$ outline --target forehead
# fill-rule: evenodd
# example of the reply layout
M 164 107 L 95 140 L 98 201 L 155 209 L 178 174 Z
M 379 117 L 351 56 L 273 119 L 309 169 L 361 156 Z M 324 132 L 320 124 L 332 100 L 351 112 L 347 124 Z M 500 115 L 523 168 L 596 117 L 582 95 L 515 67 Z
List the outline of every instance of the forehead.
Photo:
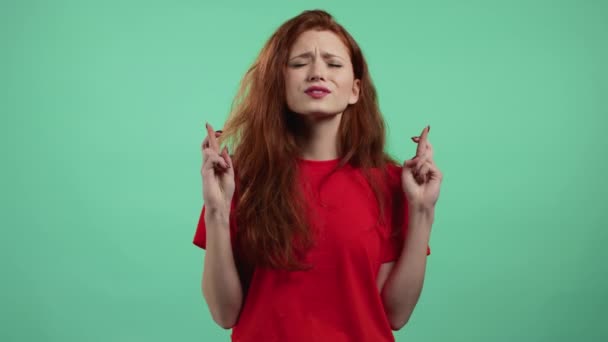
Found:
M 313 52 L 319 49 L 321 53 L 330 53 L 345 58 L 349 58 L 349 51 L 347 47 L 343 42 L 338 35 L 330 31 L 324 31 L 310 30 L 302 33 L 296 40 L 290 50 L 290 55 L 292 56 L 307 52 Z

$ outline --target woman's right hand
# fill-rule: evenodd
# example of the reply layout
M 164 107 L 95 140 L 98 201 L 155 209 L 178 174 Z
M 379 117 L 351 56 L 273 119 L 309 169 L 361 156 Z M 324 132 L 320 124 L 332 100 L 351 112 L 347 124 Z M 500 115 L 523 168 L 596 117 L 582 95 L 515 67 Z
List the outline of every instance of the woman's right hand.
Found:
M 228 215 L 230 211 L 230 207 L 235 188 L 235 178 L 233 165 L 226 146 L 220 153 L 220 148 L 217 139 L 221 133 L 214 131 L 210 124 L 206 124 L 207 135 L 202 144 L 203 163 L 201 171 L 203 186 L 203 198 L 206 209 L 206 214 L 219 213 L 222 215 Z

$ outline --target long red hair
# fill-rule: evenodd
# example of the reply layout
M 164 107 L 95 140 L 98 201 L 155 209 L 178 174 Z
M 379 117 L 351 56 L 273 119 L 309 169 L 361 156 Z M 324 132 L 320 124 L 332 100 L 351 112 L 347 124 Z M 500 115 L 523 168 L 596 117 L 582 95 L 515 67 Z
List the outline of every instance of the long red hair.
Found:
M 369 74 L 367 65 L 359 46 L 347 31 L 327 12 L 320 10 L 305 11 L 281 25 L 265 44 L 256 60 L 245 74 L 219 141 L 228 143 L 236 173 L 236 209 L 231 217 L 237 221 L 238 253 L 247 264 L 292 270 L 307 269 L 298 259 L 314 243 L 305 213 L 306 205 L 303 196 L 296 186 L 297 172 L 297 161 L 300 151 L 295 139 L 299 129 L 298 116 L 290 112 L 287 106 L 284 73 L 291 47 L 300 34 L 309 30 L 326 30 L 337 34 L 349 50 L 355 78 L 360 79 L 360 95 L 357 103 L 351 105 L 345 110 L 340 122 L 338 142 L 339 160 L 336 170 L 347 164 L 361 169 L 375 194 L 383 218 L 383 194 L 371 169 L 375 168 L 385 172 L 387 163 L 398 163 L 385 152 L 385 125 L 378 106 L 376 91 Z

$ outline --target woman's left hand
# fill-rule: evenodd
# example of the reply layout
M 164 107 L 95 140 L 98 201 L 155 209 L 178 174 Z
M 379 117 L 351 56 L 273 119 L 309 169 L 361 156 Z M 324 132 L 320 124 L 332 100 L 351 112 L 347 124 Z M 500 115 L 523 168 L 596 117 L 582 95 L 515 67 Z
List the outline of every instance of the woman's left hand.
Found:
M 440 190 L 440 186 L 443 176 L 440 170 L 438 169 L 433 160 L 433 150 L 432 146 L 428 140 L 428 134 L 431 126 L 428 126 L 423 129 L 422 134 L 418 137 L 412 137 L 413 141 L 418 144 L 415 157 L 404 162 L 402 173 L 402 187 L 409 205 L 419 209 L 433 210 L 439 196 Z

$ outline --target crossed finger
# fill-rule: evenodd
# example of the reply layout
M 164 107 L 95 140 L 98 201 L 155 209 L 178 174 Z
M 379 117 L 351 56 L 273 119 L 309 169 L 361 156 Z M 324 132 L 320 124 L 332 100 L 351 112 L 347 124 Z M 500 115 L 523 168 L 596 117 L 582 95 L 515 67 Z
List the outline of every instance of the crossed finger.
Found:
M 415 157 L 416 161 L 414 168 L 414 176 L 418 181 L 420 183 L 424 183 L 428 179 L 427 175 L 430 169 L 433 162 L 433 149 L 431 144 L 428 139 L 428 134 L 431 126 L 426 126 L 419 137 L 412 137 L 412 140 L 418 144 Z
M 207 135 L 203 141 L 202 145 L 203 155 L 203 161 L 206 163 L 209 159 L 212 164 L 214 169 L 219 170 L 217 171 L 225 170 L 230 167 L 229 158 L 226 148 L 220 152 L 219 142 L 218 144 L 217 138 L 221 135 L 222 131 L 214 131 L 212 126 L 206 122 Z
M 431 144 L 428 139 L 428 133 L 430 129 L 430 126 L 427 126 L 422 132 L 421 136 L 411 138 L 414 142 L 418 144 L 416 152 L 416 156 L 413 159 L 433 160 L 433 149 Z
M 421 156 L 421 154 L 425 152 L 426 148 L 426 145 L 428 141 L 428 134 L 430 130 L 430 125 L 426 127 L 425 127 L 422 132 L 420 136 L 421 137 L 413 137 L 418 139 L 417 144 L 418 142 L 418 144 L 416 152 L 416 156 Z
M 210 148 L 209 138 L 210 137 L 206 136 L 202 144 L 203 148 Z M 216 138 L 220 136 L 221 136 L 222 132 L 223 131 L 219 130 L 215 132 L 215 136 Z
M 211 125 L 207 123 L 206 125 L 208 142 L 211 149 L 217 153 L 219 153 L 219 145 L 216 138 L 215 133 L 212 126 Z
M 425 157 L 432 159 L 433 159 L 434 154 L 432 144 L 427 140 L 426 144 L 422 145 L 419 147 L 422 151 L 418 153 L 415 157 L 419 159 Z M 421 144 L 419 141 L 419 137 L 413 137 L 412 140 L 417 143 Z

